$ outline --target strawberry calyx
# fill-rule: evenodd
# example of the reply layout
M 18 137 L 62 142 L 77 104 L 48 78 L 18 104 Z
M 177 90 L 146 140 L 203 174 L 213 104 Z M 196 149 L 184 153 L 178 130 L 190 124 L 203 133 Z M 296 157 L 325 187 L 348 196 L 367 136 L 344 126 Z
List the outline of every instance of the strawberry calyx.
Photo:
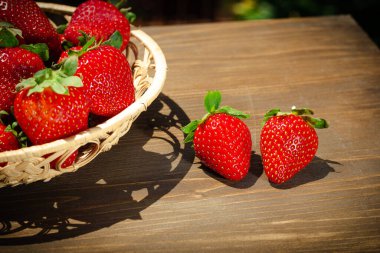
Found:
M 328 128 L 329 126 L 326 120 L 325 119 L 312 117 L 311 115 L 314 115 L 314 113 L 311 109 L 305 108 L 303 108 L 299 109 L 294 106 L 291 108 L 291 112 L 283 112 L 279 109 L 277 108 L 269 110 L 264 116 L 264 118 L 262 122 L 262 126 L 271 118 L 276 116 L 280 116 L 293 115 L 299 116 L 304 120 L 311 126 L 315 128 L 320 129 Z
M 22 48 L 29 51 L 34 53 L 40 56 L 40 58 L 44 61 L 48 61 L 49 59 L 49 50 L 48 46 L 44 43 L 37 43 L 35 44 L 26 44 L 20 45 L 20 48 Z
M 67 58 L 60 64 L 58 69 L 46 68 L 39 71 L 35 73 L 33 77 L 26 79 L 22 80 L 19 84 L 16 85 L 16 89 L 19 90 L 29 87 L 28 96 L 36 92 L 43 92 L 47 88 L 51 88 L 55 93 L 63 95 L 69 95 L 69 87 L 82 87 L 83 85 L 82 81 L 80 77 L 74 75 L 76 72 L 78 65 L 78 56 L 74 55 Z
M 224 113 L 238 118 L 243 119 L 249 118 L 249 115 L 245 113 L 230 107 L 231 106 L 223 106 L 219 108 L 221 101 L 221 93 L 218 91 L 208 91 L 204 99 L 204 105 L 207 112 L 200 120 L 193 120 L 187 125 L 180 129 L 187 135 L 184 141 L 185 143 L 192 142 L 194 138 L 195 131 L 199 125 L 203 124 L 210 116 L 220 113 Z
M 0 21 L 0 48 L 3 47 L 15 47 L 19 45 L 19 40 L 17 39 L 17 35 L 18 36 L 22 38 L 22 31 L 14 26 L 13 24 L 6 22 Z
M 95 37 L 90 36 L 83 31 L 78 31 L 82 34 L 78 37 L 79 43 L 79 45 L 82 46 L 81 50 L 69 50 L 69 55 L 71 54 L 75 54 L 79 57 L 85 53 L 91 50 L 93 50 L 97 48 L 102 45 L 107 45 L 112 46 L 118 49 L 120 49 L 123 43 L 123 38 L 121 34 L 117 29 L 106 41 L 101 40 L 97 42 Z

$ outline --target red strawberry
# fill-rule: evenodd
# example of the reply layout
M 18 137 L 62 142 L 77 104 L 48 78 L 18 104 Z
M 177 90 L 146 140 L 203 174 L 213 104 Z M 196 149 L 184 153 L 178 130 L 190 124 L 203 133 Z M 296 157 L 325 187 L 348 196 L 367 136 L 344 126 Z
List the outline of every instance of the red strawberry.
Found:
M 313 118 L 309 116 L 314 113 L 308 109 L 296 109 L 294 106 L 291 113 L 283 113 L 278 109 L 274 109 L 270 111 L 265 115 L 264 124 L 261 134 L 260 145 L 264 170 L 270 181 L 277 184 L 285 182 L 291 178 L 310 163 L 316 153 L 318 146 L 318 137 L 314 128 L 325 128 L 329 126 L 324 119 Z
M 0 124 L 0 152 L 11 150 L 14 150 L 19 148 L 19 144 L 17 139 L 11 131 L 7 131 L 6 129 L 7 127 L 1 123 Z
M 19 148 L 19 143 L 16 137 L 13 133 L 13 131 L 9 131 L 9 127 L 3 124 L 1 117 L 1 116 L 6 115 L 8 115 L 8 113 L 4 111 L 0 111 L 0 152 L 15 150 Z M 2 167 L 6 165 L 8 163 L 4 162 L 6 163 L 0 163 L 0 167 Z
M 75 45 L 79 45 L 78 37 L 82 36 L 81 31 L 93 37 L 95 37 L 98 42 L 108 40 L 111 35 L 116 31 L 119 31 L 123 40 L 120 50 L 122 51 L 126 48 L 130 38 L 130 25 L 128 20 L 115 6 L 110 3 L 98 0 L 88 0 L 78 6 L 75 12 L 73 13 L 72 18 L 64 33 L 64 37 Z
M 45 67 L 40 57 L 36 54 L 25 49 L 17 47 L 7 48 L 0 49 L 0 91 L 1 95 L 0 100 L 0 110 L 4 110 L 9 112 L 14 100 L 16 93 L 15 88 L 18 83 L 23 79 L 29 78 L 35 73 Z
M 121 52 L 121 51 L 111 46 L 105 45 L 96 47 L 87 51 L 86 46 L 82 48 L 80 47 L 72 48 L 72 50 L 77 50 L 79 58 L 78 68 L 75 75 L 82 77 L 84 86 L 86 90 L 86 94 L 90 102 L 90 112 L 97 115 L 109 117 L 113 116 L 120 112 L 134 102 L 135 98 L 135 93 L 133 83 L 133 78 L 130 66 L 126 58 Z M 60 60 L 64 59 L 68 56 L 69 52 L 64 52 L 62 55 Z M 85 45 L 91 44 L 91 40 L 90 42 Z
M 61 49 L 60 39 L 58 34 L 55 29 L 49 21 L 47 17 L 33 0 L 2 0 L 0 3 L 0 20 L 8 22 L 21 30 L 26 43 L 30 44 L 37 43 L 46 43 L 49 47 L 52 60 L 57 60 L 62 50 Z
M 200 120 L 193 121 L 182 129 L 187 135 L 185 142 L 193 141 L 196 155 L 206 166 L 228 179 L 238 181 L 244 178 L 247 174 L 250 167 L 251 150 L 252 146 L 251 135 L 248 127 L 240 118 L 248 118 L 248 115 L 226 106 L 219 108 L 221 96 L 218 91 L 208 92 L 205 98 L 205 106 L 208 113 Z
M 14 104 L 14 114 L 20 126 L 30 140 L 34 144 L 42 144 L 59 139 L 68 137 L 86 129 L 88 120 L 89 110 L 89 104 L 84 94 L 84 90 L 81 86 L 83 85 L 79 77 L 71 76 L 75 73 L 77 64 L 77 57 L 75 56 L 69 58 L 64 62 L 59 70 L 44 69 L 36 73 L 33 78 L 27 79 L 20 83 L 20 87 L 24 87 L 16 96 Z M 73 156 L 77 156 L 75 152 Z

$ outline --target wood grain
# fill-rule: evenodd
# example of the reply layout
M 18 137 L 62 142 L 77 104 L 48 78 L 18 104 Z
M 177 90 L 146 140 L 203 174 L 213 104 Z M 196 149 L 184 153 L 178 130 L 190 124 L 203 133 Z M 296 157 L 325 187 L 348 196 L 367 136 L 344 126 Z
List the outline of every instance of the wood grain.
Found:
M 168 77 L 162 95 L 137 121 L 131 130 L 118 145 L 78 172 L 60 177 L 49 182 L 0 190 L 0 218 L 3 225 L 0 231 L 0 252 L 152 252 L 380 252 L 380 134 L 378 130 L 380 107 L 380 51 L 349 16 L 333 17 L 170 26 L 144 28 L 161 46 L 167 58 L 169 68 Z M 246 179 L 238 183 L 231 183 L 202 168 L 190 147 L 182 143 L 183 135 L 178 128 L 192 119 L 200 117 L 204 111 L 202 103 L 205 92 L 214 89 L 222 90 L 224 103 L 250 113 L 252 117 L 246 121 L 252 133 L 253 144 L 252 167 Z M 320 145 L 317 156 L 309 166 L 289 182 L 279 186 L 271 185 L 262 171 L 258 141 L 262 116 L 268 109 L 275 107 L 286 109 L 293 105 L 310 107 L 320 116 L 329 120 L 331 128 L 318 131 Z

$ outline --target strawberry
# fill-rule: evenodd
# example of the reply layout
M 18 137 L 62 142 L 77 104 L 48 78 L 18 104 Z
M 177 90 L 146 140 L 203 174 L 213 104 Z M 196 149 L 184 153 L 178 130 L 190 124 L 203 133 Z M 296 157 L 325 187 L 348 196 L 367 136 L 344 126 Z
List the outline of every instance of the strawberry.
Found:
M 52 56 L 52 60 L 57 60 L 62 50 L 59 36 L 55 29 L 49 21 L 47 17 L 33 0 L 2 0 L 0 3 L 0 20 L 9 22 L 22 31 L 22 35 L 26 43 L 30 44 L 39 43 L 46 43 L 50 50 L 50 55 Z
M 9 126 L 8 128 L 2 121 L 0 117 L 0 152 L 11 150 L 14 150 L 19 148 L 19 143 L 16 137 L 13 133 L 13 132 L 9 130 Z M 0 116 L 5 115 L 9 114 L 8 113 L 4 111 L 0 111 Z
M 81 79 L 73 75 L 76 71 L 78 58 L 73 55 L 63 62 L 58 70 L 53 70 L 48 68 L 38 72 L 31 78 L 25 80 L 17 86 L 22 89 L 16 96 L 14 104 L 14 115 L 20 126 L 32 143 L 33 144 L 44 144 L 59 139 L 68 137 L 86 129 L 88 120 L 89 110 L 89 105 L 84 93 L 83 85 Z M 69 157 L 73 163 L 75 159 Z M 75 157 L 77 152 L 72 155 Z
M 18 140 L 14 134 L 12 130 L 10 130 L 10 127 L 5 125 L 2 120 L 1 116 L 8 115 L 8 113 L 4 111 L 0 111 L 0 152 L 8 151 L 13 150 L 19 149 L 19 144 Z M 8 163 L 4 162 L 6 163 L 0 163 L 0 167 L 2 167 L 6 165 Z
M 44 64 L 40 57 L 35 53 L 29 51 L 23 48 L 17 47 L 10 48 L 0 48 L 0 93 L 2 94 L 0 98 L 0 110 L 4 110 L 9 112 L 14 100 L 16 93 L 15 88 L 18 83 L 23 79 L 29 78 L 36 72 L 45 68 Z M 29 46 L 23 46 L 26 48 Z
M 252 146 L 251 135 L 248 127 L 241 119 L 249 117 L 248 115 L 227 106 L 219 108 L 221 100 L 221 94 L 217 91 L 209 91 L 205 98 L 205 107 L 208 113 L 200 120 L 194 120 L 182 129 L 187 136 L 185 142 L 193 141 L 195 153 L 202 163 L 222 176 L 230 180 L 237 181 L 242 180 L 247 174 L 250 167 L 251 150 Z
M 326 120 L 318 118 L 312 118 L 313 111 L 309 109 L 297 109 L 293 107 L 291 113 L 285 113 L 277 109 L 270 110 L 265 116 L 260 138 L 260 146 L 264 170 L 270 181 L 277 184 L 284 183 L 294 176 L 311 162 L 317 151 L 318 145 L 318 137 L 314 128 L 328 128 Z
M 84 86 L 86 90 L 86 95 L 90 102 L 90 112 L 100 116 L 112 117 L 126 108 L 135 101 L 135 93 L 133 83 L 133 78 L 130 66 L 125 56 L 119 50 L 112 46 L 106 45 L 96 45 L 91 48 L 87 48 L 94 42 L 94 37 L 83 47 L 75 47 L 68 51 L 64 52 L 61 56 L 60 61 L 64 60 L 69 54 L 77 54 L 79 58 L 78 68 L 75 75 L 82 77 Z
M 9 112 L 15 96 L 15 86 L 23 79 L 31 77 L 36 72 L 44 68 L 44 64 L 41 58 L 46 61 L 48 57 L 48 49 L 46 45 L 41 43 L 33 45 L 21 45 L 20 47 L 16 47 L 19 43 L 19 39 L 22 35 L 21 31 L 11 26 L 11 24 L 4 22 L 0 22 L 0 93 L 2 94 L 0 101 L 0 110 L 5 110 Z
M 91 36 L 96 38 L 97 42 L 108 40 L 111 35 L 116 31 L 119 31 L 122 37 L 122 44 L 119 50 L 123 51 L 126 48 L 130 38 L 130 25 L 128 20 L 115 6 L 110 3 L 99 0 L 89 0 L 79 5 L 73 14 L 70 22 L 64 32 L 65 39 L 71 42 L 75 45 L 79 45 L 80 41 L 78 38 L 82 36 L 81 31 Z

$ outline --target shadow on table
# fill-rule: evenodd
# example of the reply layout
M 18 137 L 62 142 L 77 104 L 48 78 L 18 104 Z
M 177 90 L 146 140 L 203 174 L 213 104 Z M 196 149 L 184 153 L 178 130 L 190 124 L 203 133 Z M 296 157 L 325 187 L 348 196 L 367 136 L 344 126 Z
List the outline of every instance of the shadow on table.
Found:
M 190 145 L 183 144 L 180 128 L 188 123 L 189 119 L 186 114 L 175 102 L 165 95 L 161 94 L 155 102 L 134 123 L 128 134 L 115 146 L 110 151 L 103 154 L 88 165 L 74 173 L 69 173 L 56 178 L 47 183 L 40 182 L 13 188 L 5 188 L 0 190 L 0 245 L 14 245 L 40 243 L 74 237 L 101 229 L 127 219 L 141 219 L 140 213 L 174 188 L 188 172 L 194 159 L 194 154 Z M 148 142 L 153 145 L 148 145 L 149 150 L 144 150 L 144 145 Z M 165 154 L 163 150 L 171 150 Z
M 331 172 L 336 172 L 334 168 L 329 165 L 332 164 L 341 165 L 340 163 L 333 161 L 329 160 L 325 160 L 315 156 L 311 163 L 298 173 L 292 178 L 288 181 L 284 183 L 279 185 L 271 183 L 272 186 L 278 189 L 288 189 L 300 186 L 301 185 L 322 179 L 327 176 Z
M 340 163 L 333 161 L 328 160 L 324 160 L 316 156 L 311 163 L 305 168 L 295 175 L 292 179 L 282 184 L 276 184 L 270 183 L 274 188 L 281 189 L 288 189 L 296 187 L 308 183 L 322 179 L 327 176 L 331 172 L 335 172 L 334 168 L 329 165 L 332 164 L 336 164 L 340 165 Z M 243 180 L 236 182 L 231 181 L 224 178 L 215 172 L 204 165 L 200 163 L 200 169 L 204 170 L 205 173 L 217 180 L 231 187 L 241 189 L 252 187 L 263 174 L 266 175 L 263 172 L 263 167 L 262 163 L 261 156 L 256 154 L 252 151 L 251 160 L 251 167 L 247 176 Z

